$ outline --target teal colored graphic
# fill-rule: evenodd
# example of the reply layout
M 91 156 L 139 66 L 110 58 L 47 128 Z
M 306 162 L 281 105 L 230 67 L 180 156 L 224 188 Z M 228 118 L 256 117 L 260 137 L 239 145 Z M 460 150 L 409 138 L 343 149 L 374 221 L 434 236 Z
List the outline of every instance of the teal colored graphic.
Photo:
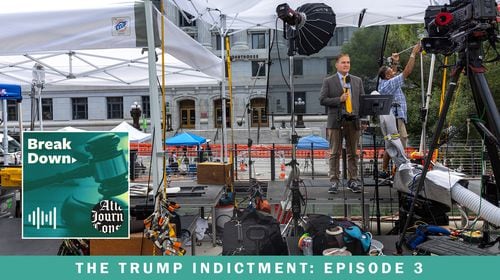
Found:
M 23 132 L 23 185 L 22 190 L 23 238 L 129 238 L 129 140 L 127 132 Z

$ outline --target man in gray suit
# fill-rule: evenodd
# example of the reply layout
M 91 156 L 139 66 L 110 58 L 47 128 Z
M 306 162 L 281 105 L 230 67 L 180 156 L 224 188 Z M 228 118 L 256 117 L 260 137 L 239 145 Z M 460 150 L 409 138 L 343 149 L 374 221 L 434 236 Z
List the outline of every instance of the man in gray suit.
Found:
M 345 138 L 346 143 L 347 167 L 349 178 L 347 188 L 356 193 L 360 193 L 361 189 L 358 179 L 358 173 L 357 160 L 358 162 L 357 148 L 360 134 L 359 103 L 360 95 L 364 94 L 364 90 L 362 80 L 358 77 L 349 74 L 350 66 L 350 58 L 348 54 L 340 54 L 337 58 L 335 64 L 337 71 L 336 73 L 324 79 L 322 86 L 320 97 L 320 104 L 327 107 L 328 116 L 327 121 L 327 136 L 329 140 L 330 149 L 329 168 L 329 174 L 332 185 L 327 192 L 335 194 L 337 193 L 341 184 L 339 177 L 339 166 L 342 144 L 342 139 Z

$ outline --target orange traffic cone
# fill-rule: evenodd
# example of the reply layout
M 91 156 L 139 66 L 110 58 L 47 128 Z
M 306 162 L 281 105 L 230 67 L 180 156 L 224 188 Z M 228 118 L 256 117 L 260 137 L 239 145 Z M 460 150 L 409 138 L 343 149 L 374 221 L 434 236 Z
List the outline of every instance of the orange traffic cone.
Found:
M 246 165 L 243 161 L 241 162 L 240 163 L 240 171 L 246 171 Z
M 284 180 L 286 176 L 285 172 L 286 171 L 282 169 L 279 175 L 279 179 L 282 180 Z

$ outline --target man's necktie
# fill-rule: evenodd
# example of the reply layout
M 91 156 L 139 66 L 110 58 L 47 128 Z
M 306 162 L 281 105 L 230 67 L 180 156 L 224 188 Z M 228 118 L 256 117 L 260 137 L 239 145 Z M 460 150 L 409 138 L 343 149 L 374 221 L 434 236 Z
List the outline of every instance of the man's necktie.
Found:
M 347 87 L 346 76 L 343 76 L 343 81 L 345 89 L 345 91 L 348 95 L 346 100 L 345 102 L 346 112 L 348 113 L 352 113 L 352 103 L 350 93 L 349 87 Z M 350 80 L 349 78 L 348 80 Z

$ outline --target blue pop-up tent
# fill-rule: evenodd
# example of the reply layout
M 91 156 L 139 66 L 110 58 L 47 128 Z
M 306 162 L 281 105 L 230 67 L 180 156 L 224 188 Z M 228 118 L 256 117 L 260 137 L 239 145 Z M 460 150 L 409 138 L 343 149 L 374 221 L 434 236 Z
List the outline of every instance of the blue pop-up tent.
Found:
M 329 148 L 329 143 L 326 139 L 319 136 L 313 135 L 308 135 L 310 136 L 301 137 L 298 142 L 297 147 L 297 149 L 305 150 L 313 148 L 315 150 L 325 150 Z
M 20 85 L 6 84 L 0 84 L 0 100 L 14 100 L 21 101 L 22 99 L 21 91 L 21 87 Z
M 17 100 L 19 105 L 22 99 L 21 90 L 21 85 L 5 84 L 0 84 L 0 99 L 4 106 L 4 108 L 8 108 L 6 104 L 7 100 Z M 3 110 L 1 118 L 6 121 L 3 122 L 3 140 L 0 144 L 2 147 L 4 152 L 7 153 L 8 149 L 8 139 L 7 134 L 8 136 L 7 117 L 7 110 Z M 22 117 L 19 120 L 20 127 L 20 131 L 22 131 Z M 4 156 L 4 164 L 8 165 L 5 154 Z M 22 111 L 18 108 L 20 112 Z
M 195 146 L 200 145 L 206 142 L 206 139 L 201 136 L 191 133 L 187 132 L 183 132 L 167 139 L 166 141 L 166 145 L 169 146 Z

